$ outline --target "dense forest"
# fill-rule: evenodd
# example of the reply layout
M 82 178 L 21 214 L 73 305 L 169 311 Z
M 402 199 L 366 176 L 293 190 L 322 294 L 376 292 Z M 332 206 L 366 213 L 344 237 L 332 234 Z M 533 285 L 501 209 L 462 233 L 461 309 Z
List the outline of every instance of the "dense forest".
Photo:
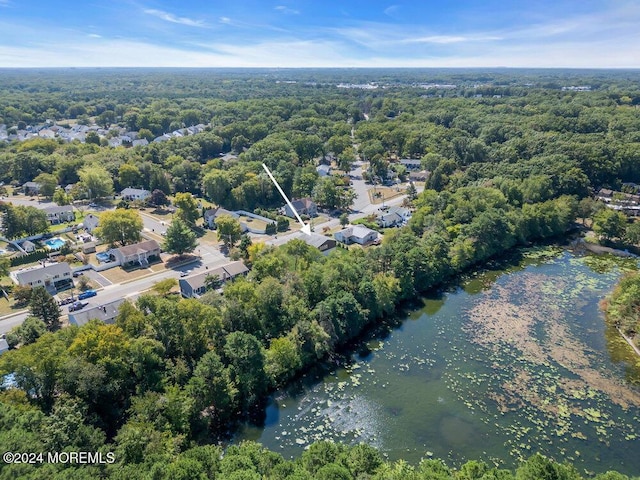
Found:
M 18 349 L 0 356 L 0 373 L 7 376 L 2 396 L 0 443 L 3 451 L 75 450 L 116 452 L 117 466 L 63 470 L 59 478 L 138 478 L 142 468 L 149 478 L 465 478 L 513 478 L 513 474 L 474 464 L 455 472 L 432 460 L 415 467 L 381 462 L 377 453 L 364 447 L 316 446 L 293 464 L 252 444 L 230 449 L 221 461 L 218 447 L 202 446 L 225 438 L 238 420 L 253 417 L 269 392 L 340 349 L 370 325 L 394 314 L 397 305 L 437 286 L 461 272 L 515 246 L 565 234 L 584 213 L 581 200 L 600 187 L 620 188 L 622 182 L 640 182 L 640 91 L 637 72 L 323 71 L 90 71 L 0 72 L 4 84 L 0 96 L 0 122 L 12 130 L 45 121 L 101 123 L 108 129 L 121 126 L 152 138 L 177 128 L 206 122 L 207 131 L 146 146 L 109 148 L 99 141 L 63 143 L 50 138 L 0 144 L 0 181 L 18 184 L 49 174 L 61 185 L 86 183 L 89 174 L 110 179 L 117 190 L 131 185 L 172 194 L 191 191 L 225 207 L 272 209 L 279 204 L 278 193 L 262 172 L 262 162 L 270 167 L 288 195 L 300 197 L 339 187 L 317 177 L 316 161 L 325 154 L 334 154 L 336 164 L 351 164 L 357 155 L 369 161 L 371 174 L 379 178 L 406 175 L 396 158 L 419 158 L 430 174 L 424 193 L 413 199 L 414 215 L 406 227 L 386 232 L 382 246 L 365 250 L 338 250 L 327 258 L 300 240 L 275 249 L 246 242 L 238 249 L 252 273 L 225 286 L 224 295 L 211 291 L 196 301 L 149 294 L 123 306 L 114 325 L 97 322 L 33 336 Z M 519 468 L 514 478 L 580 478 L 570 467 L 558 466 L 536 457 Z M 1 466 L 0 478 L 53 478 L 62 466 Z M 337 88 L 342 82 L 376 84 L 378 88 Z M 566 90 L 561 87 L 588 84 L 591 91 Z M 220 154 L 237 153 L 236 159 L 223 161 Z

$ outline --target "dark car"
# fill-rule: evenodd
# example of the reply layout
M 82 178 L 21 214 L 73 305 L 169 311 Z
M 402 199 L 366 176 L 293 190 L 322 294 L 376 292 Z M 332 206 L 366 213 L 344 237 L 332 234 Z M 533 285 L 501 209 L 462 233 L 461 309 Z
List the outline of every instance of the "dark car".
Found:
M 72 312 L 80 310 L 89 304 L 87 303 L 89 302 L 83 302 L 77 301 L 72 304 L 68 307 L 69 312 Z
M 59 305 L 65 305 L 73 303 L 77 300 L 76 299 L 72 297 L 69 297 L 59 301 Z
M 76 278 L 83 275 L 85 274 L 82 272 L 73 272 L 73 277 L 77 277 Z
M 83 292 L 78 295 L 78 299 L 81 300 L 92 297 L 97 295 L 97 292 L 94 290 L 88 290 L 84 292 Z

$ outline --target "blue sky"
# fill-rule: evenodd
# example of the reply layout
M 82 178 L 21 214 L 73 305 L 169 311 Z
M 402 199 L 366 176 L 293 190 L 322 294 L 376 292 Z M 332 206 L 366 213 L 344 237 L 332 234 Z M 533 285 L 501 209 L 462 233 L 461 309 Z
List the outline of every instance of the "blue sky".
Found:
M 37 0 L 0 0 L 0 67 L 134 66 L 183 67 L 600 67 L 640 68 L 640 2 L 636 0 L 530 0 L 526 1 L 466 0 L 401 0 L 393 1 L 365 0 L 263 0 L 205 0 L 173 2 L 157 0 L 94 0 L 58 2 Z

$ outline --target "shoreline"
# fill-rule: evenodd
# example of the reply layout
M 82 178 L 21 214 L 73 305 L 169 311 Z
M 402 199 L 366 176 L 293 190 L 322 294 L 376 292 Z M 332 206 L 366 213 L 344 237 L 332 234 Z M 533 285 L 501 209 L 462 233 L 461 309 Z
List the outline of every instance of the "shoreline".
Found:
M 638 356 L 640 356 L 640 348 L 633 343 L 632 339 L 625 334 L 624 333 L 620 328 L 616 326 L 616 328 L 619 333 L 627 343 L 628 343 Z

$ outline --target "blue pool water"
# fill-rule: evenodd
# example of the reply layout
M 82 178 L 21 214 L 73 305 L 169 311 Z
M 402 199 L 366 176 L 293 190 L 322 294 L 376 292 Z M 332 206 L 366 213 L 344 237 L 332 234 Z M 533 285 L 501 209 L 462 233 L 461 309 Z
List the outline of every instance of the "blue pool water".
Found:
M 108 262 L 110 259 L 110 255 L 104 252 L 100 253 L 98 253 L 96 254 L 96 258 L 101 262 Z
M 56 250 L 59 249 L 65 244 L 65 240 L 64 240 L 60 238 L 53 238 L 44 242 L 47 247 L 52 250 Z

